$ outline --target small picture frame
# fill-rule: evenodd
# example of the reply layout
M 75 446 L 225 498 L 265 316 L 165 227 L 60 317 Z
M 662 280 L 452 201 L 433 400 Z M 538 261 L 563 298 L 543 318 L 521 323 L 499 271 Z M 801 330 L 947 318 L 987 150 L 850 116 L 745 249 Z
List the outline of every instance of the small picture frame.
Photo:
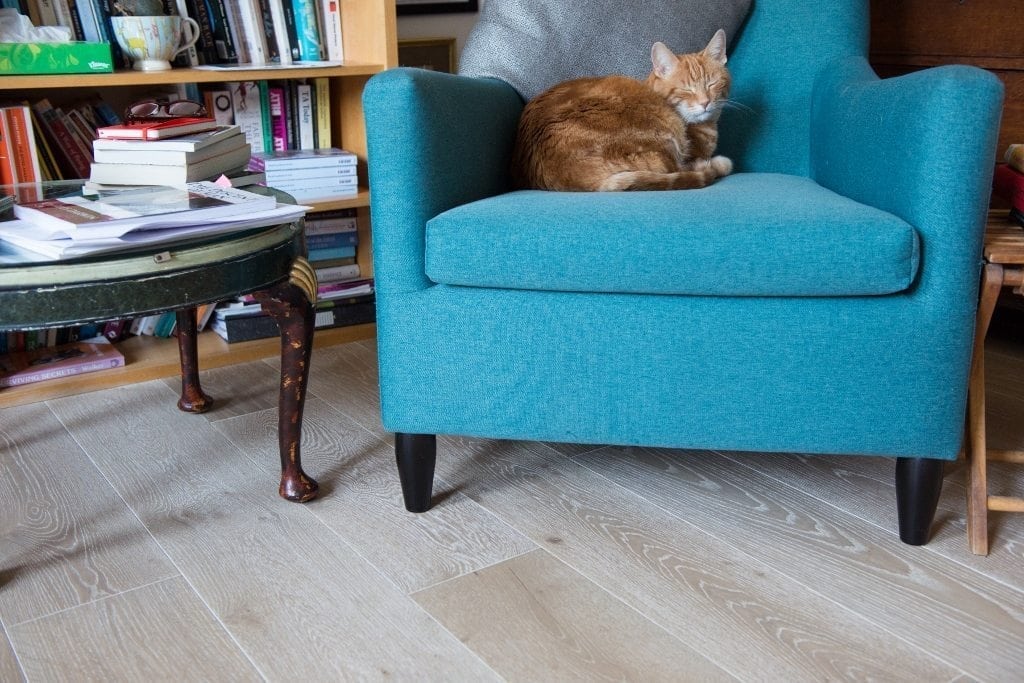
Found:
M 456 67 L 455 60 L 456 38 L 445 38 L 411 39 L 398 41 L 398 50 L 399 66 L 420 68 L 447 73 L 454 73 Z
M 434 14 L 460 12 L 478 12 L 478 0 L 396 0 L 397 15 Z

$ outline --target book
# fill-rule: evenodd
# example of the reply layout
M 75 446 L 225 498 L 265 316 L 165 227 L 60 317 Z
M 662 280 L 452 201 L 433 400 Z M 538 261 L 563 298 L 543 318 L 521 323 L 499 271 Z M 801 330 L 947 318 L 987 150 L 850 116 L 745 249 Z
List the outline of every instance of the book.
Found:
M 285 89 L 279 86 L 273 86 L 268 88 L 268 97 L 271 126 L 272 147 L 275 152 L 288 149 L 288 137 L 286 118 Z
M 299 149 L 308 150 L 317 148 L 316 128 L 313 85 L 306 83 L 296 83 L 295 88 L 295 119 L 297 124 L 296 145 Z
M 290 34 L 285 13 L 284 4 L 290 4 L 290 0 L 266 0 L 273 24 L 273 32 L 278 54 L 278 60 L 281 65 L 287 65 L 292 64 L 294 60 L 292 50 Z
M 342 165 L 338 166 L 313 166 L 306 168 L 283 168 L 271 167 L 264 171 L 271 182 L 290 183 L 312 180 L 317 181 L 328 178 L 347 179 L 354 185 L 357 180 L 357 167 L 353 165 Z
M 315 315 L 315 330 L 375 322 L 375 294 L 369 294 L 318 303 Z M 280 334 L 276 320 L 268 314 L 262 311 L 254 314 L 223 317 L 216 313 L 207 327 L 230 343 L 275 337 Z
M 350 217 L 345 216 L 321 218 L 322 214 L 312 214 L 305 220 L 305 235 L 310 236 L 340 232 L 356 232 L 358 227 L 357 220 L 354 215 Z
M 238 130 L 236 134 L 193 151 L 149 149 L 149 141 L 123 141 L 135 146 L 99 147 L 94 150 L 94 159 L 96 163 L 115 164 L 140 164 L 162 166 L 182 166 L 196 163 L 240 149 L 252 149 Z
M 89 166 L 91 159 L 87 152 L 81 149 L 79 144 L 72 134 L 59 110 L 51 105 L 48 99 L 44 98 L 35 102 L 32 106 L 44 128 L 44 133 L 49 136 L 52 149 L 61 153 L 57 163 L 63 162 L 62 169 L 66 178 L 86 178 L 89 174 Z
M 11 151 L 11 161 L 14 168 L 15 183 L 34 183 L 43 180 L 39 162 L 39 156 L 35 141 L 35 135 L 28 106 L 22 105 L 3 107 L 2 112 L 5 121 L 7 132 L 7 141 Z
M 124 356 L 104 336 L 49 348 L 37 348 L 32 351 L 13 352 L 0 357 L 0 387 L 8 387 L 124 366 L 125 362 Z
M 357 263 L 344 265 L 325 267 L 318 267 L 314 266 L 314 270 L 317 276 L 318 282 L 322 283 L 335 282 L 355 278 L 360 276 L 360 269 Z
M 239 146 L 212 157 L 191 163 L 175 165 L 142 163 L 95 163 L 91 165 L 90 181 L 95 183 L 133 185 L 145 184 L 183 187 L 189 183 L 214 178 L 224 173 L 245 167 L 251 154 L 249 143 Z
M 156 140 L 212 130 L 220 125 L 213 117 L 175 117 L 166 119 L 156 120 L 133 121 L 115 125 L 99 127 L 96 134 L 101 138 Z
M 313 79 L 316 128 L 316 148 L 328 148 L 332 147 L 331 136 L 330 83 L 327 78 L 319 77 Z
M 343 61 L 344 57 L 340 3 L 340 0 L 319 0 L 320 4 L 322 23 L 321 37 L 325 50 L 326 59 Z
M 317 18 L 318 10 L 317 5 L 320 0 L 292 0 L 296 29 L 297 39 L 301 60 L 306 61 L 324 59 L 321 50 L 321 39 L 319 31 Z
M 251 170 L 264 171 L 291 169 L 300 169 L 318 167 L 333 167 L 349 165 L 356 166 L 357 158 L 354 153 L 336 148 L 320 148 L 311 150 L 290 150 L 266 152 L 255 152 L 249 166 Z
M 318 249 L 333 248 L 345 246 L 354 246 L 358 244 L 358 233 L 354 230 L 349 230 L 338 232 L 314 234 L 307 233 L 306 240 L 307 248 L 312 249 Z
M 260 90 L 256 82 L 248 81 L 230 83 L 235 125 L 239 126 L 251 146 L 254 154 L 262 153 L 268 149 L 265 145 L 265 139 L 270 130 L 265 131 L 263 112 Z
M 242 134 L 240 127 L 236 125 L 220 125 L 215 128 L 205 131 L 192 134 L 156 140 L 97 139 L 93 141 L 94 152 L 101 150 L 142 150 L 147 153 L 168 151 L 181 152 L 194 152 Z
M 35 227 L 46 228 L 61 234 L 86 230 L 135 226 L 135 229 L 158 227 L 164 225 L 193 225 L 212 219 L 276 208 L 276 199 L 235 188 L 223 188 L 208 182 L 191 183 L 184 189 L 157 186 L 129 191 L 106 194 L 68 196 L 15 205 L 14 213 L 17 218 Z
M 307 258 L 310 262 L 314 262 L 314 267 L 316 261 L 353 257 L 357 254 L 355 245 L 342 245 L 342 246 L 318 248 L 309 248 Z
M 236 0 L 237 10 L 241 23 L 235 28 L 244 44 L 247 54 L 247 64 L 258 65 L 266 64 L 268 60 L 268 46 L 262 19 L 262 15 L 257 0 Z
M 12 159 L 13 151 L 9 131 L 5 117 L 0 116 L 0 184 L 5 185 L 12 185 L 16 182 L 14 172 L 14 164 Z

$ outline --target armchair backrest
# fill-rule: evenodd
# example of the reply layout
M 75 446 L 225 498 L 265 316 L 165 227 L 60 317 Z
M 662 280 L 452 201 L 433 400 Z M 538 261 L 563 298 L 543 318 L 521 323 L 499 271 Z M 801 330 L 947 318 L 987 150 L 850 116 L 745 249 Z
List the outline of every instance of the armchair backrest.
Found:
M 729 67 L 734 77 L 730 99 L 739 106 L 726 109 L 720 124 L 720 153 L 732 158 L 738 171 L 776 172 L 809 176 L 811 96 L 815 78 L 828 64 L 841 57 L 866 56 L 869 37 L 868 0 L 754 0 L 747 20 L 729 48 Z

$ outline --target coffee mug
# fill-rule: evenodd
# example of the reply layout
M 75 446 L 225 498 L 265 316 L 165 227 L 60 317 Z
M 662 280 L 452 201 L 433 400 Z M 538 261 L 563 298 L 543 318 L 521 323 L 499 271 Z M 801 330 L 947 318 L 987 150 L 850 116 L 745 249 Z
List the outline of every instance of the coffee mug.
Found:
M 111 18 L 113 29 L 117 42 L 132 61 L 134 70 L 147 71 L 160 71 L 172 69 L 170 60 L 196 43 L 200 34 L 199 26 L 195 20 L 174 16 L 116 16 Z

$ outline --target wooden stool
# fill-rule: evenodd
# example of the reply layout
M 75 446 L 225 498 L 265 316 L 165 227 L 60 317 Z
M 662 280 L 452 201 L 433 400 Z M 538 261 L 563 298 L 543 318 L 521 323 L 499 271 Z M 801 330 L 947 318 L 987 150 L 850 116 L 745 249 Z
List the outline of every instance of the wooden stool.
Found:
M 967 524 L 969 545 L 972 552 L 981 555 L 988 555 L 987 511 L 1024 512 L 1024 498 L 1005 496 L 989 496 L 987 486 L 987 461 L 1000 461 L 1024 464 L 1024 451 L 1015 451 L 988 449 L 986 441 L 984 348 L 987 331 L 999 293 L 1003 287 L 1013 287 L 1016 294 L 1024 295 L 1024 229 L 1007 218 L 998 218 L 989 221 L 985 236 L 984 257 L 986 262 L 983 272 L 969 387 L 968 414 L 968 455 Z

